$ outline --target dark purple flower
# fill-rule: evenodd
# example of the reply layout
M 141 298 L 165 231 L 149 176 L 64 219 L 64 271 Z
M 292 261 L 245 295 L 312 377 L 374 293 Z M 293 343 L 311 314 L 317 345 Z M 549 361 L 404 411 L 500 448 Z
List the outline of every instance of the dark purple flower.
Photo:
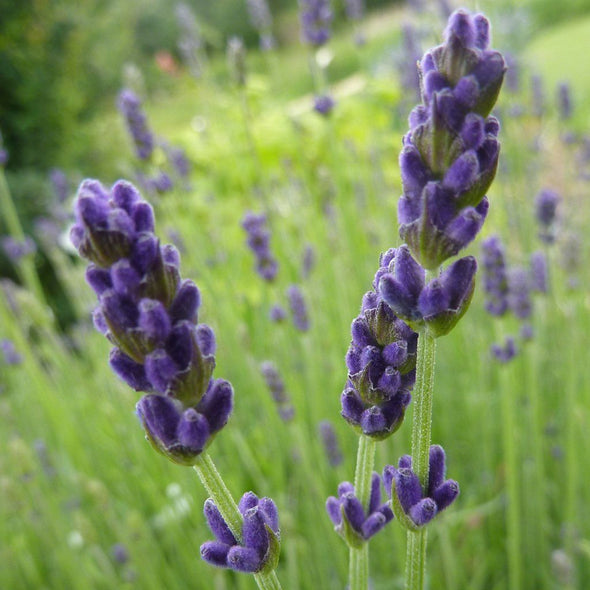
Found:
M 474 258 L 470 256 L 459 259 L 443 270 L 439 276 L 425 284 L 425 271 L 413 258 L 408 247 L 404 244 L 399 248 L 389 250 L 389 262 L 385 271 L 380 274 L 378 286 L 380 295 L 397 316 L 418 332 L 425 329 L 434 337 L 445 335 L 452 329 L 468 309 L 474 290 L 477 264 Z
M 292 405 L 290 397 L 286 391 L 284 383 L 276 366 L 272 361 L 264 361 L 260 366 L 261 373 L 276 405 L 282 419 L 287 422 L 291 420 L 294 416 L 294 409 Z
M 495 344 L 491 345 L 490 351 L 493 357 L 499 362 L 504 364 L 510 361 L 516 356 L 518 352 L 515 341 L 513 337 L 506 337 L 503 345 Z
M 414 256 L 425 269 L 434 270 L 450 257 L 455 255 L 475 238 L 487 215 L 488 204 L 485 194 L 495 175 L 499 154 L 498 121 L 489 115 L 499 93 L 506 66 L 501 54 L 489 48 L 489 23 L 482 14 L 471 15 L 461 9 L 451 15 L 445 36 L 445 43 L 426 53 L 420 64 L 423 102 L 410 113 L 410 131 L 404 138 L 400 160 L 403 194 L 397 206 L 401 237 L 408 245 Z
M 364 295 L 360 314 L 353 322 L 351 327 L 352 339 L 346 358 L 348 373 L 347 385 L 341 397 L 342 415 L 351 425 L 366 435 L 378 439 L 386 438 L 398 429 L 402 424 L 406 408 L 410 401 L 415 378 L 415 368 L 417 341 L 418 336 L 405 322 L 398 318 L 392 310 L 383 300 L 379 291 L 373 290 Z M 396 251 L 392 249 L 381 255 L 379 268 L 375 276 L 374 285 L 375 289 L 388 268 Z
M 252 492 L 248 492 L 242 496 L 238 506 L 239 510 L 243 517 L 243 523 L 240 543 L 236 538 L 212 499 L 206 501 L 204 507 L 204 513 L 210 529 L 217 540 L 204 543 L 200 549 L 201 557 L 208 563 L 217 567 L 226 568 L 245 573 L 255 573 L 273 570 L 278 560 L 280 547 L 280 535 L 277 509 L 272 499 L 265 497 L 260 499 Z
M 361 547 L 364 543 L 381 530 L 393 519 L 394 515 L 388 503 L 381 503 L 381 479 L 377 473 L 373 472 L 371 482 L 371 488 L 368 506 L 364 507 L 356 496 L 354 486 L 348 482 L 342 482 L 338 487 L 338 497 L 330 496 L 326 503 L 326 509 L 330 518 L 334 524 L 336 532 L 352 547 Z
M 544 251 L 539 250 L 530 255 L 530 267 L 531 289 L 540 293 L 548 293 L 548 266 Z
M 287 296 L 294 325 L 300 331 L 305 332 L 309 330 L 310 326 L 310 321 L 304 296 L 300 288 L 296 285 L 290 285 L 287 290 Z
M 333 13 L 330 4 L 330 0 L 299 0 L 301 31 L 301 35 L 302 41 L 316 47 L 324 45 L 331 38 L 331 26 L 333 18 Z
M 152 154 L 154 147 L 154 136 L 148 125 L 147 118 L 142 108 L 140 98 L 131 90 L 125 89 L 119 94 L 118 101 L 118 107 L 125 119 L 128 131 L 133 141 L 137 157 L 142 160 L 149 160 Z
M 324 420 L 319 423 L 318 429 L 329 464 L 333 467 L 336 467 L 342 463 L 343 459 L 343 455 L 339 444 L 336 435 L 334 428 L 331 422 L 327 420 Z
M 266 215 L 247 212 L 242 221 L 242 227 L 247 231 L 247 244 L 256 257 L 255 270 L 266 281 L 271 282 L 275 279 L 278 272 L 278 263 L 270 251 L 270 232 L 267 228 L 267 220 Z
M 22 357 L 20 353 L 18 353 L 14 344 L 11 340 L 7 339 L 2 339 L 0 342 L 0 349 L 3 355 L 4 363 L 8 365 L 18 365 L 22 363 Z
M 506 272 L 506 264 L 503 244 L 498 236 L 492 236 L 481 242 L 484 289 L 486 298 L 485 305 L 487 311 L 494 316 L 502 316 L 508 309 L 508 284 Z
M 536 217 L 539 224 L 539 238 L 544 242 L 549 244 L 553 243 L 555 239 L 554 229 L 556 218 L 557 207 L 561 198 L 556 192 L 550 189 L 544 189 L 539 192 L 535 198 Z
M 392 500 L 393 511 L 400 523 L 411 530 L 417 530 L 432 520 L 436 515 L 447 507 L 455 500 L 459 493 L 459 487 L 457 482 L 453 480 L 445 480 L 445 454 L 443 448 L 438 445 L 431 445 L 429 456 L 428 490 L 423 491 L 419 478 L 412 470 L 412 458 L 408 455 L 401 457 L 397 468 L 391 465 L 385 466 L 383 474 L 384 487 Z
M 326 94 L 327 95 L 319 95 L 314 98 L 314 110 L 318 113 L 324 116 L 330 115 L 335 105 L 335 101 L 331 96 Z
M 281 305 L 276 304 L 271 307 L 269 314 L 269 317 L 272 322 L 279 323 L 283 322 L 287 318 L 287 314 L 285 310 Z
M 531 287 L 529 275 L 525 269 L 520 267 L 514 267 L 508 270 L 508 301 L 509 307 L 512 312 L 518 319 L 523 320 L 528 319 L 532 313 L 532 302 L 530 294 Z
M 108 192 L 98 181 L 85 181 L 80 187 L 75 205 L 76 221 L 71 231 L 72 241 L 81 255 L 91 261 L 86 274 L 87 280 L 98 296 L 99 306 L 94 314 L 95 325 L 115 346 L 111 352 L 110 363 L 116 374 L 135 390 L 147 392 L 137 405 L 137 413 L 150 441 L 156 449 L 178 464 L 190 465 L 226 423 L 233 407 L 233 390 L 228 382 L 211 379 L 215 362 L 215 338 L 212 329 L 204 324 L 197 324 L 201 293 L 191 280 L 180 280 L 178 251 L 171 245 L 161 246 L 154 233 L 154 215 L 151 207 L 131 184 L 119 181 Z

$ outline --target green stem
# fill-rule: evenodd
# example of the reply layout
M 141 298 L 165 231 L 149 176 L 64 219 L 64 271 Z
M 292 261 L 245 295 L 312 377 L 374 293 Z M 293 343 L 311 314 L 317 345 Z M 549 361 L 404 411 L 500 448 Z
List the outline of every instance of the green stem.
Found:
M 356 465 L 354 486 L 356 495 L 366 511 L 368 510 L 370 495 L 372 474 L 373 470 L 376 446 L 375 440 L 365 435 L 361 434 L 359 440 Z M 368 586 L 369 556 L 368 543 L 364 542 L 360 548 L 350 547 L 349 556 L 349 576 L 350 590 L 366 590 Z
M 16 240 L 20 242 L 25 242 L 25 235 L 23 230 L 7 184 L 3 168 L 0 166 L 0 214 L 4 221 L 9 234 Z M 31 256 L 27 255 L 22 258 L 17 267 L 17 270 L 23 283 L 26 287 L 42 304 L 47 304 L 42 287 Z
M 411 449 L 412 459 L 412 467 L 421 482 L 423 490 L 428 488 L 429 455 L 431 436 L 432 407 L 435 363 L 436 339 L 425 331 L 419 334 L 418 342 L 416 376 L 416 381 L 413 397 L 413 420 Z M 406 575 L 406 590 L 420 590 L 424 589 L 427 539 L 427 530 L 423 528 L 416 532 L 408 531 L 407 536 Z
M 242 541 L 242 528 L 243 518 L 236 503 L 207 452 L 203 452 L 198 458 L 193 468 L 197 473 L 203 485 L 214 502 L 222 516 L 238 542 Z M 257 573 L 253 575 L 260 590 L 280 590 L 281 586 L 274 570 L 267 573 Z

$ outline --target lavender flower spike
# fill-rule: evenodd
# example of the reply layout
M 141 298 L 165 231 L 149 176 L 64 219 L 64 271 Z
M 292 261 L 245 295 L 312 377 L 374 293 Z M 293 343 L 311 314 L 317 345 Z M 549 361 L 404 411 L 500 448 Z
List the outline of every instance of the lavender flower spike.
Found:
M 94 314 L 95 326 L 114 344 L 110 358 L 111 368 L 133 389 L 148 393 L 137 403 L 137 414 L 152 445 L 171 460 L 184 465 L 191 465 L 211 441 L 213 436 L 226 424 L 233 407 L 233 389 L 227 381 L 212 378 L 215 361 L 215 338 L 212 330 L 206 324 L 197 324 L 201 293 L 191 280 L 181 280 L 179 252 L 172 246 L 160 244 L 154 233 L 154 217 L 152 208 L 129 182 L 119 181 L 108 192 L 99 182 L 87 180 L 80 187 L 75 205 L 76 221 L 71 231 L 71 239 L 82 257 L 90 261 L 86 274 L 87 281 L 97 294 L 99 305 Z
M 364 295 L 360 315 L 354 320 L 351 327 L 352 339 L 346 358 L 348 373 L 347 385 L 341 397 L 342 415 L 353 427 L 366 435 L 378 440 L 384 439 L 394 433 L 402 424 L 406 408 L 411 398 L 410 393 L 414 385 L 417 342 L 418 335 L 395 315 L 391 308 L 385 303 L 376 289 L 383 273 L 387 272 L 388 266 L 394 251 L 390 250 L 381 256 L 379 268 L 375 276 L 374 289 Z
M 141 106 L 141 99 L 131 90 L 125 89 L 119 94 L 118 101 L 118 106 L 125 119 L 128 131 L 134 143 L 137 157 L 142 160 L 149 160 L 153 152 L 155 143 L 153 134 L 148 125 L 147 118 Z
M 200 549 L 201 557 L 208 563 L 214 566 L 231 569 L 235 571 L 247 573 L 255 573 L 272 571 L 278 562 L 280 547 L 280 535 L 277 509 L 273 501 L 269 498 L 259 498 L 252 492 L 248 492 L 242 496 L 238 508 L 243 517 L 242 544 L 238 542 L 213 501 L 209 499 L 205 502 L 204 511 L 209 527 L 215 536 L 217 540 L 204 543 Z
M 256 272 L 266 281 L 271 282 L 275 279 L 278 271 L 278 263 L 270 251 L 270 232 L 267 228 L 267 220 L 266 215 L 249 212 L 244 216 L 241 224 L 247 233 L 247 244 L 256 257 Z
M 551 244 L 555 241 L 554 227 L 558 205 L 561 197 L 554 191 L 549 189 L 542 189 L 537 195 L 535 199 L 536 216 L 539 226 L 539 237 L 544 243 Z
M 300 331 L 305 332 L 309 330 L 310 326 L 310 321 L 304 296 L 300 288 L 296 285 L 290 285 L 287 290 L 287 296 L 291 312 L 294 325 Z
M 331 25 L 333 17 L 333 13 L 330 4 L 330 0 L 299 0 L 301 29 L 301 36 L 303 41 L 313 46 L 318 47 L 322 46 L 330 39 L 331 33 Z
M 451 15 L 443 44 L 426 53 L 420 62 L 422 103 L 409 114 L 410 130 L 404 138 L 400 160 L 403 194 L 398 205 L 398 216 L 401 236 L 418 262 L 426 269 L 435 270 L 447 259 L 455 255 L 473 240 L 480 229 L 487 214 L 488 204 L 485 194 L 495 175 L 499 154 L 498 121 L 489 115 L 501 87 L 506 65 L 500 53 L 489 49 L 489 22 L 481 13 L 473 16 L 460 9 Z
M 385 488 L 392 501 L 393 512 L 398 519 L 406 528 L 415 531 L 424 526 L 455 500 L 459 493 L 459 486 L 455 480 L 445 480 L 445 454 L 443 448 L 438 445 L 431 445 L 429 455 L 429 464 L 428 487 L 425 494 L 422 488 L 419 478 L 412 470 L 412 458 L 407 454 L 400 458 L 397 468 L 390 465 L 386 466 L 383 473 L 383 479 Z
M 485 305 L 486 309 L 491 315 L 498 316 L 504 315 L 508 309 L 508 283 L 504 249 L 503 245 L 498 236 L 491 236 L 482 242 L 481 250 L 482 256 L 484 289 L 486 297 Z
M 382 529 L 393 519 L 394 515 L 388 503 L 381 503 L 381 479 L 377 473 L 373 472 L 371 482 L 371 489 L 367 511 L 355 495 L 354 486 L 348 482 L 342 482 L 338 488 L 338 497 L 330 496 L 326 503 L 326 509 L 330 518 L 335 525 L 335 529 L 350 547 L 360 547 L 373 536 Z

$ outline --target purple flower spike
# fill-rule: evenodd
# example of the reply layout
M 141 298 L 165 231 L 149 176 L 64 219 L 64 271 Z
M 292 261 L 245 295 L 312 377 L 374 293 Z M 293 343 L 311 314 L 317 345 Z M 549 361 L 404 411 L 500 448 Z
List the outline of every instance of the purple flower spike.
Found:
M 426 269 L 435 270 L 447 259 L 455 255 L 472 241 L 480 229 L 487 212 L 485 194 L 496 173 L 499 151 L 497 120 L 489 115 L 501 86 L 506 66 L 502 56 L 489 48 L 489 22 L 481 15 L 471 15 L 460 9 L 450 16 L 444 44 L 426 53 L 420 63 L 422 82 L 422 104 L 415 108 L 410 115 L 410 131 L 405 137 L 400 159 L 403 194 L 398 205 L 400 236 L 408 245 L 415 259 Z
M 227 423 L 233 407 L 233 390 L 227 381 L 211 379 L 215 363 L 215 335 L 209 326 L 196 323 L 200 299 L 198 287 L 190 280 L 181 280 L 179 252 L 173 246 L 160 244 L 153 232 L 154 222 L 153 210 L 130 183 L 119 181 L 108 192 L 98 181 L 84 181 L 80 187 L 75 205 L 76 221 L 72 230 L 72 240 L 82 256 L 92 261 L 86 272 L 87 281 L 99 297 L 99 305 L 93 315 L 95 325 L 115 346 L 110 355 L 111 368 L 133 389 L 149 393 L 137 403 L 137 412 L 148 439 L 156 449 L 173 461 L 185 465 L 191 465 L 217 432 Z
M 287 296 L 291 312 L 294 325 L 300 331 L 305 332 L 309 330 L 310 326 L 310 322 L 307 307 L 303 293 L 297 285 L 290 285 L 287 290 Z
M 314 97 L 314 110 L 319 114 L 326 117 L 330 115 L 336 103 L 334 99 L 329 95 L 322 95 Z
M 518 353 L 515 340 L 511 337 L 507 337 L 505 340 L 503 345 L 493 344 L 490 349 L 491 355 L 499 362 L 503 364 L 507 363 L 513 359 Z
M 331 38 L 331 25 L 333 17 L 333 13 L 330 4 L 330 0 L 299 0 L 301 29 L 301 37 L 304 42 L 316 47 L 324 45 Z
M 485 305 L 486 309 L 491 315 L 498 316 L 504 315 L 508 309 L 508 284 L 504 248 L 499 236 L 491 236 L 482 242 L 482 247 L 483 281 L 486 300 Z
M 286 390 L 285 385 L 276 365 L 271 361 L 266 361 L 260 364 L 260 370 L 272 397 L 277 407 L 280 416 L 286 423 L 294 418 L 294 409 L 289 395 Z
M 272 282 L 278 273 L 278 263 L 270 251 L 270 233 L 266 227 L 267 221 L 266 215 L 247 212 L 242 221 L 242 227 L 247 231 L 247 244 L 256 257 L 255 270 L 265 281 Z
M 128 131 L 133 141 L 137 157 L 142 160 L 149 160 L 152 154 L 154 147 L 154 139 L 153 134 L 149 128 L 146 116 L 142 108 L 140 99 L 134 92 L 128 89 L 124 89 L 119 95 L 118 100 L 118 106 L 125 120 Z
M 243 523 L 240 542 L 233 534 L 211 498 L 205 502 L 204 511 L 209 527 L 215 536 L 217 540 L 204 543 L 200 550 L 202 558 L 212 565 L 246 573 L 254 573 L 273 570 L 278 560 L 280 545 L 280 535 L 276 505 L 270 498 L 259 498 L 252 492 L 246 492 L 239 503 L 239 510 L 243 517 Z
M 380 295 L 393 312 L 415 330 L 420 331 L 425 329 L 435 338 L 446 334 L 452 329 L 467 310 L 474 290 L 477 264 L 474 258 L 470 256 L 458 260 L 444 270 L 440 276 L 424 285 L 424 271 L 414 260 L 406 246 L 402 245 L 395 253 L 393 260 L 389 267 L 390 271 L 380 275 L 378 284 Z
M 348 482 L 342 482 L 338 488 L 338 497 L 332 496 L 327 499 L 326 509 L 330 518 L 335 525 L 335 529 L 349 546 L 358 548 L 383 528 L 389 522 L 393 519 L 393 512 L 387 503 L 381 504 L 381 479 L 375 471 L 372 475 L 369 503 L 366 510 L 354 493 L 354 486 Z
M 534 251 L 530 258 L 530 267 L 531 289 L 540 293 L 548 293 L 548 269 L 547 260 L 543 251 Z
M 549 189 L 544 189 L 538 193 L 535 199 L 536 215 L 539 226 L 539 237 L 544 243 L 551 244 L 555 241 L 555 229 L 554 227 L 556 219 L 557 207 L 561 198 L 557 193 Z
M 440 512 L 450 505 L 459 494 L 459 485 L 453 480 L 445 480 L 445 452 L 438 444 L 430 446 L 429 461 L 428 489 L 424 492 L 417 475 L 413 472 L 411 459 L 407 454 L 400 459 L 397 468 L 390 465 L 386 466 L 383 473 L 383 480 L 387 493 L 392 499 L 393 511 L 398 519 L 405 527 L 415 531 L 428 523 Z

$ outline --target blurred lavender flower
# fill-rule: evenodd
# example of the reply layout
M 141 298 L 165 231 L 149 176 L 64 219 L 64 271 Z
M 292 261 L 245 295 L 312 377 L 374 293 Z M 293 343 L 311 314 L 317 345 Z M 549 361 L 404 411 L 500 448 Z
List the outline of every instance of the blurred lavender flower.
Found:
M 178 42 L 178 47 L 183 60 L 191 73 L 196 78 L 201 78 L 205 65 L 205 58 L 203 44 L 196 18 L 190 7 L 185 2 L 177 5 L 175 10 L 177 23 L 181 32 Z
M 243 219 L 241 224 L 247 233 L 247 244 L 256 257 L 256 272 L 265 280 L 271 282 L 275 279 L 278 271 L 278 263 L 270 251 L 270 232 L 267 228 L 267 219 L 265 214 L 255 214 L 251 212 L 247 212 Z
M 525 269 L 520 267 L 514 267 L 509 269 L 507 276 L 508 278 L 508 301 L 509 307 L 512 312 L 518 319 L 523 320 L 528 319 L 532 313 L 532 303 L 530 293 L 531 287 L 529 275 Z
M 359 20 L 363 17 L 365 9 L 365 4 L 364 0 L 345 0 L 345 9 L 347 18 L 351 20 Z
M 539 250 L 531 254 L 530 261 L 530 283 L 532 290 L 542 293 L 548 293 L 548 269 L 547 260 L 544 252 Z
M 398 66 L 403 89 L 407 91 L 413 101 L 420 100 L 420 74 L 416 64 L 420 61 L 422 54 L 416 28 L 411 23 L 405 23 L 402 27 L 402 54 Z
M 423 268 L 414 260 L 407 245 L 404 244 L 397 249 L 391 249 L 383 256 L 381 264 L 383 268 L 379 277 L 378 289 L 382 298 L 397 316 L 418 332 L 425 330 L 435 338 L 448 334 L 468 309 L 474 290 L 477 265 L 474 257 L 470 256 L 459 259 L 444 269 L 439 276 L 425 284 L 426 273 Z
M 336 467 L 342 463 L 343 459 L 343 455 L 337 439 L 335 431 L 331 422 L 327 420 L 324 420 L 319 423 L 318 429 L 329 464 L 333 467 Z
M 284 383 L 276 366 L 272 361 L 264 361 L 260 366 L 260 370 L 273 399 L 276 404 L 280 416 L 283 421 L 288 422 L 294 418 L 294 409 L 289 396 L 286 391 Z
M 54 193 L 57 198 L 58 203 L 64 203 L 69 196 L 69 183 L 66 174 L 61 170 L 57 168 L 54 168 L 50 170 L 49 178 L 54 191 Z
M 531 340 L 534 336 L 534 330 L 531 324 L 529 323 L 524 323 L 521 325 L 520 332 L 520 337 L 523 341 L 527 341 Z
M 3 167 L 7 163 L 8 159 L 8 151 L 4 148 L 3 141 L 2 133 L 0 131 L 0 166 Z
M 481 248 L 482 252 L 483 275 L 484 287 L 486 298 L 485 306 L 487 311 L 492 315 L 497 316 L 502 316 L 508 309 L 508 286 L 504 248 L 499 236 L 491 236 L 482 242 Z
M 320 95 L 314 97 L 314 110 L 318 113 L 324 116 L 330 115 L 336 103 L 331 96 L 326 94 L 327 95 Z
M 518 352 L 515 341 L 513 337 L 507 337 L 503 345 L 493 344 L 490 349 L 492 356 L 499 362 L 504 364 L 510 361 L 516 356 Z
M 373 283 L 374 289 L 364 295 L 360 314 L 351 324 L 352 339 L 346 358 L 348 377 L 346 387 L 341 397 L 342 415 L 355 429 L 378 440 L 386 438 L 395 432 L 402 424 L 406 408 L 411 398 L 410 393 L 414 385 L 417 341 L 418 336 L 401 320 L 394 313 L 382 298 L 377 289 L 381 276 L 386 272 L 392 254 L 392 250 L 381 255 L 380 264 Z
M 239 87 L 244 87 L 246 84 L 246 49 L 242 39 L 238 37 L 231 37 L 228 42 L 226 52 L 228 65 L 230 73 L 235 84 Z
M 161 246 L 154 233 L 154 215 L 151 207 L 130 183 L 119 181 L 108 192 L 98 181 L 86 180 L 80 186 L 75 204 L 76 222 L 70 232 L 71 240 L 81 256 L 91 261 L 86 273 L 87 281 L 98 296 L 99 306 L 94 313 L 94 325 L 115 345 L 110 356 L 111 367 L 131 388 L 149 393 L 137 403 L 137 413 L 150 443 L 172 461 L 185 465 L 192 465 L 195 459 L 227 422 L 233 406 L 233 389 L 227 381 L 213 378 L 215 339 L 213 331 L 206 324 L 197 324 L 197 313 L 200 303 L 200 292 L 191 280 L 181 280 L 179 269 L 180 259 L 177 249 L 170 245 Z
M 308 314 L 307 307 L 303 293 L 297 285 L 290 285 L 287 290 L 287 296 L 294 325 L 300 331 L 305 332 L 309 330 L 310 326 L 310 322 Z
M 272 499 L 265 497 L 260 499 L 252 492 L 247 492 L 242 497 L 239 503 L 238 508 L 243 517 L 242 544 L 238 542 L 211 498 L 206 501 L 204 507 L 204 513 L 210 529 L 215 536 L 217 540 L 204 543 L 200 549 L 201 557 L 208 563 L 214 566 L 231 569 L 238 572 L 253 573 L 273 570 L 278 560 L 280 545 L 280 535 L 277 509 Z
M 504 60 L 499 52 L 489 49 L 489 23 L 483 15 L 471 15 L 459 9 L 450 17 L 445 36 L 445 43 L 426 53 L 420 63 L 423 103 L 414 108 L 409 117 L 410 130 L 404 138 L 400 160 L 403 194 L 398 203 L 400 234 L 420 264 L 428 270 L 435 270 L 447 259 L 455 255 L 475 238 L 487 215 L 488 203 L 485 194 L 495 175 L 499 154 L 498 121 L 489 114 L 497 98 L 506 68 Z
M 302 41 L 316 47 L 324 45 L 331 38 L 331 26 L 333 18 L 333 12 L 330 5 L 330 0 L 299 0 L 301 31 L 301 35 Z
M 260 39 L 260 50 L 267 51 L 271 49 L 275 46 L 275 40 L 272 31 L 272 16 L 268 4 L 266 0 L 246 0 L 248 10 L 251 22 L 254 28 L 258 31 Z
M 394 515 L 388 503 L 381 503 L 381 479 L 377 473 L 373 472 L 371 482 L 371 490 L 368 508 L 366 511 L 359 499 L 355 495 L 355 487 L 349 482 L 342 482 L 338 487 L 338 497 L 330 496 L 326 503 L 326 509 L 330 518 L 335 525 L 335 529 L 350 547 L 361 547 L 364 543 L 381 530 L 393 519 Z
M 120 543 L 115 543 L 111 548 L 110 553 L 114 561 L 119 564 L 123 565 L 128 562 L 129 558 L 129 553 L 127 549 L 124 545 Z
M 151 187 L 157 192 L 161 194 L 168 192 L 173 188 L 174 184 L 172 179 L 169 174 L 161 170 L 158 174 L 151 179 Z
M 511 53 L 505 52 L 505 57 L 507 65 L 507 69 L 505 78 L 506 88 L 512 93 L 516 94 L 520 89 L 520 65 L 518 59 Z
M 532 106 L 532 111 L 533 115 L 540 118 L 544 115 L 545 111 L 545 96 L 542 77 L 539 75 L 533 75 L 531 78 Z
M 13 263 L 18 264 L 21 259 L 35 253 L 37 249 L 35 241 L 27 235 L 22 242 L 11 236 L 6 236 L 1 239 L 2 247 L 6 255 Z
M 542 189 L 537 195 L 535 199 L 536 217 L 540 227 L 539 234 L 539 238 L 544 242 L 548 244 L 553 243 L 555 239 L 554 228 L 558 203 L 561 199 L 559 195 L 554 191 L 549 189 Z
M 306 244 L 303 255 L 302 268 L 301 272 L 303 280 L 304 279 L 308 278 L 316 263 L 316 256 L 314 248 L 311 244 Z
M 570 288 L 575 288 L 579 282 L 577 276 L 581 263 L 581 239 L 578 233 L 570 231 L 563 237 L 561 244 L 560 253 L 561 263 L 564 270 L 568 276 L 568 284 Z
M 13 342 L 8 339 L 2 339 L 0 342 L 0 349 L 3 355 L 4 363 L 8 365 L 17 365 L 21 364 L 23 359 L 20 353 L 18 353 Z
M 563 82 L 558 85 L 557 92 L 557 99 L 558 109 L 559 115 L 562 120 L 566 120 L 571 118 L 572 114 L 573 106 L 572 108 L 571 91 L 570 86 L 568 82 Z
M 425 493 L 418 477 L 412 470 L 412 458 L 408 455 L 401 456 L 397 468 L 390 465 L 386 466 L 383 473 L 384 486 L 388 494 L 392 499 L 393 510 L 396 517 L 402 525 L 414 531 L 425 525 L 455 500 L 459 493 L 459 487 L 457 482 L 453 480 L 445 480 L 445 454 L 443 448 L 438 445 L 431 445 L 429 455 L 428 487 Z
M 127 126 L 128 131 L 133 141 L 137 157 L 142 160 L 149 160 L 154 150 L 154 137 L 152 132 L 149 127 L 146 115 L 142 108 L 140 99 L 134 92 L 128 89 L 123 89 L 120 93 L 118 99 L 118 107 L 124 118 Z
M 276 304 L 271 307 L 269 314 L 269 317 L 272 322 L 278 323 L 282 322 L 286 319 L 287 315 L 285 310 L 280 304 Z

